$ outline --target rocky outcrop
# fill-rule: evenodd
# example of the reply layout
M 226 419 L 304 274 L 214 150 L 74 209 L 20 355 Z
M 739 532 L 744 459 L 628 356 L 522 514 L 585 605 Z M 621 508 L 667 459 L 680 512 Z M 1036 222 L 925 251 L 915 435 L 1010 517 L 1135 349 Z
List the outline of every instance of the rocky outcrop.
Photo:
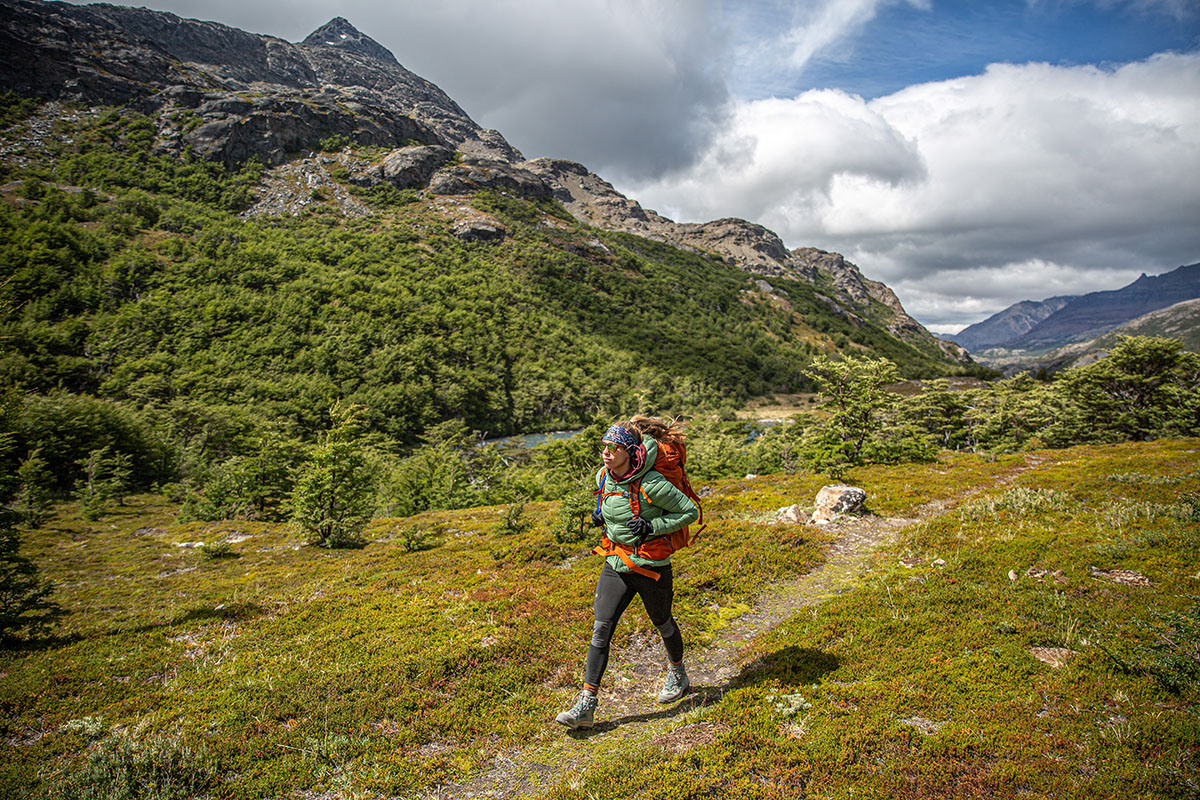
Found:
M 465 241 L 492 242 L 501 240 L 507 236 L 508 231 L 502 225 L 475 220 L 467 220 L 453 225 L 450 232 L 458 238 Z
M 675 225 L 672 221 L 644 208 L 638 203 L 617 192 L 614 187 L 581 164 L 563 159 L 538 158 L 521 164 L 523 168 L 536 175 L 549 187 L 554 197 L 577 219 L 600 228 L 631 233 L 660 241 L 668 241 Z
M 377 164 L 360 173 L 354 182 L 369 184 L 384 182 L 390 183 L 401 189 L 424 187 L 440 167 L 453 158 L 453 152 L 448 148 L 440 146 L 408 146 L 394 151 Z
M 728 261 L 747 271 L 768 276 L 787 276 L 813 282 L 816 277 L 816 273 L 795 259 L 778 235 L 763 226 L 736 218 L 724 218 L 706 223 L 677 225 L 676 229 L 681 241 L 699 250 L 718 253 Z
M 531 199 L 549 198 L 552 190 L 533 172 L 501 161 L 467 158 L 463 163 L 442 169 L 433 175 L 428 187 L 429 192 L 440 195 L 452 195 L 472 193 L 484 189 L 493 189 Z
M 780 508 L 776 513 L 776 518 L 780 523 L 795 525 L 804 525 L 809 523 L 811 519 L 810 515 L 798 503 L 793 505 Z

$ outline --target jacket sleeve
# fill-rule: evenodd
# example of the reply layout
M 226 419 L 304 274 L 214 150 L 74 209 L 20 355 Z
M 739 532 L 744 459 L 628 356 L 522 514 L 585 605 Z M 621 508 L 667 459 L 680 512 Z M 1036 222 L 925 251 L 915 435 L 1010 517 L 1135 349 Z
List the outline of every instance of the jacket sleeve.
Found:
M 653 508 L 661 513 L 653 517 L 644 511 L 641 515 L 651 522 L 654 536 L 670 533 L 691 524 L 698 518 L 699 511 L 694 502 L 657 472 L 650 472 L 642 484 L 642 490 L 649 499 Z

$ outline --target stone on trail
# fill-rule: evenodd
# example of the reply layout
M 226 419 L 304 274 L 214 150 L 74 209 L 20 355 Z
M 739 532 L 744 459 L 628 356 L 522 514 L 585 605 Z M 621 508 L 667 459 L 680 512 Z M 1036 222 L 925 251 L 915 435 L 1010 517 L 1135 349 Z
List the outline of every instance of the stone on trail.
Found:
M 853 512 L 859 509 L 865 501 L 866 493 L 863 489 L 842 484 L 824 486 L 818 493 L 816 499 L 816 507 L 812 519 L 813 524 L 828 524 L 840 515 Z
M 803 510 L 798 503 L 793 505 L 781 508 L 777 512 L 777 518 L 780 522 L 788 524 L 800 525 L 807 524 L 810 520 L 809 514 Z

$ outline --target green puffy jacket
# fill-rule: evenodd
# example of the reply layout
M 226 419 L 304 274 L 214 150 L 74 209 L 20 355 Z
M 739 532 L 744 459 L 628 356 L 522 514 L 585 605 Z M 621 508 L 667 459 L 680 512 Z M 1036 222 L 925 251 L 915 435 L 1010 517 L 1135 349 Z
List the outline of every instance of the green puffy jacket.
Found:
M 690 524 L 698 518 L 699 511 L 694 502 L 653 468 L 659 448 L 653 438 L 645 437 L 643 443 L 646 449 L 645 463 L 638 472 L 622 481 L 615 481 L 610 474 L 604 482 L 604 494 L 621 492 L 601 499 L 600 507 L 609 540 L 631 548 L 638 542 L 627 527 L 633 515 L 630 499 L 630 484 L 641 478 L 641 490 L 645 496 L 639 498 L 640 516 L 651 522 L 654 536 L 673 532 Z M 669 563 L 671 559 L 649 560 L 635 555 L 632 559 L 638 566 L 661 566 Z M 608 564 L 618 572 L 630 572 L 619 556 L 613 555 L 607 558 Z M 598 489 L 607 470 L 602 466 L 594 478 Z

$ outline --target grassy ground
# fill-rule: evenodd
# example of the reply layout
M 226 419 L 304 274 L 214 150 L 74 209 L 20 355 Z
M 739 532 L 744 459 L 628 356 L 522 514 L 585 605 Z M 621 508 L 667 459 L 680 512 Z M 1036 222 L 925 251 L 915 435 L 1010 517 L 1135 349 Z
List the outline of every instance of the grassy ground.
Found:
M 152 496 L 134 498 L 97 522 L 85 522 L 67 505 L 44 528 L 27 533 L 27 552 L 58 585 L 56 598 L 69 612 L 55 640 L 0 654 L 0 796 L 414 797 L 479 771 L 516 748 L 551 742 L 584 766 L 573 777 L 541 792 L 552 798 L 1010 797 L 1200 797 L 1200 600 L 1200 441 L 1182 440 L 987 458 L 956 454 L 933 464 L 863 468 L 852 475 L 875 515 L 917 517 L 856 589 L 800 612 L 753 643 L 749 667 L 719 701 L 678 718 L 678 735 L 608 752 L 602 738 L 569 740 L 551 721 L 578 686 L 598 562 L 582 548 L 553 542 L 554 504 L 526 506 L 529 529 L 516 535 L 501 532 L 502 507 L 375 521 L 364 550 L 331 552 L 308 547 L 288 527 L 244 522 L 174 525 L 174 508 Z M 678 558 L 677 615 L 694 648 L 717 641 L 731 610 L 749 608 L 765 587 L 819 566 L 832 533 L 769 524 L 775 508 L 810 501 L 824 481 L 815 476 L 765 476 L 714 483 L 705 510 L 712 525 L 699 546 Z M 655 633 L 638 608 L 624 618 L 616 646 Z M 230 542 L 234 557 L 210 558 L 188 543 Z M 413 524 L 431 533 L 430 549 L 414 550 Z

